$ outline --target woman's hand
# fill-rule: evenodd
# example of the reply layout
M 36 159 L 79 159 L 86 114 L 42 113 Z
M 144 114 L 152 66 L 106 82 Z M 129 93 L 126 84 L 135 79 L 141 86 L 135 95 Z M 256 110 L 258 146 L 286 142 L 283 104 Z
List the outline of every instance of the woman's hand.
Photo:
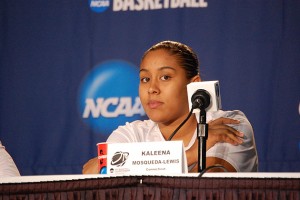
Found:
M 99 173 L 98 168 L 98 158 L 96 157 L 91 159 L 86 163 L 84 164 L 82 172 L 84 174 L 97 174 Z
M 227 125 L 230 124 L 237 124 L 241 123 L 237 120 L 232 119 L 228 118 L 223 118 L 223 117 L 212 121 L 208 123 L 208 137 L 206 145 L 206 150 L 208 150 L 217 143 L 220 142 L 224 142 L 229 143 L 233 145 L 238 145 L 243 143 L 243 139 L 241 138 L 245 135 L 244 134 L 229 126 Z

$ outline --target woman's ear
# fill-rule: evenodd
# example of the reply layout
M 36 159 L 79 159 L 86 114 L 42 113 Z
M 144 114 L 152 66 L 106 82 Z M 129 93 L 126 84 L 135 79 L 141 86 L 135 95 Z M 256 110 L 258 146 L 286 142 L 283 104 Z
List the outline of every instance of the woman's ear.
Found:
M 191 82 L 201 82 L 201 79 L 199 74 L 195 76 L 191 79 Z

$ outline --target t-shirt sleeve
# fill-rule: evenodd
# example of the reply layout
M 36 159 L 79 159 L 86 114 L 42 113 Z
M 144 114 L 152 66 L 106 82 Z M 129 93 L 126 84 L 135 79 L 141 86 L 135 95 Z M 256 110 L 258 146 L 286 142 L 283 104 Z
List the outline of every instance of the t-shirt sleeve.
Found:
M 7 151 L 6 151 L 4 146 L 0 143 L 0 177 L 7 177 L 20 176 L 19 170 L 17 168 L 12 158 Z

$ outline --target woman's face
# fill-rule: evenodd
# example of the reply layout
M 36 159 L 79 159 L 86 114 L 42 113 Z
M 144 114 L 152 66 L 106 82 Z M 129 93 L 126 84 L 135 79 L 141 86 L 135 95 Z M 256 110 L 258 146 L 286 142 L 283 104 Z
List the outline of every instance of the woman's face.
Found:
M 185 117 L 189 110 L 187 98 L 187 91 L 186 86 L 190 81 L 186 77 L 186 73 L 183 67 L 179 65 L 178 60 L 175 56 L 170 55 L 166 50 L 160 49 L 158 50 L 150 51 L 144 58 L 141 63 L 140 70 L 140 74 L 139 95 L 144 109 L 149 118 L 154 121 L 158 123 L 170 124 L 180 118 Z

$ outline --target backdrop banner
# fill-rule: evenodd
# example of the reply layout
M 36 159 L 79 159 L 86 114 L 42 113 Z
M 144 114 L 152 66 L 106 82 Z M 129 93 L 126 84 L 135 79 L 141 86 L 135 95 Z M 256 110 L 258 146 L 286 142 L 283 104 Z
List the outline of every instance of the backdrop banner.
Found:
M 1 0 L 0 8 L 0 139 L 15 161 L 22 175 L 77 174 L 81 173 L 83 164 L 91 158 L 97 156 L 97 143 L 104 142 L 113 130 L 129 121 L 147 118 L 138 97 L 139 63 L 144 51 L 157 42 L 164 40 L 175 40 L 191 46 L 199 56 L 201 77 L 204 81 L 219 80 L 223 110 L 240 110 L 244 112 L 253 126 L 259 158 L 259 170 L 263 172 L 293 172 L 300 171 L 300 12 L 300 1 L 287 0 L 264 1 L 260 0 L 228 1 L 208 0 L 94 0 L 35 1 Z

